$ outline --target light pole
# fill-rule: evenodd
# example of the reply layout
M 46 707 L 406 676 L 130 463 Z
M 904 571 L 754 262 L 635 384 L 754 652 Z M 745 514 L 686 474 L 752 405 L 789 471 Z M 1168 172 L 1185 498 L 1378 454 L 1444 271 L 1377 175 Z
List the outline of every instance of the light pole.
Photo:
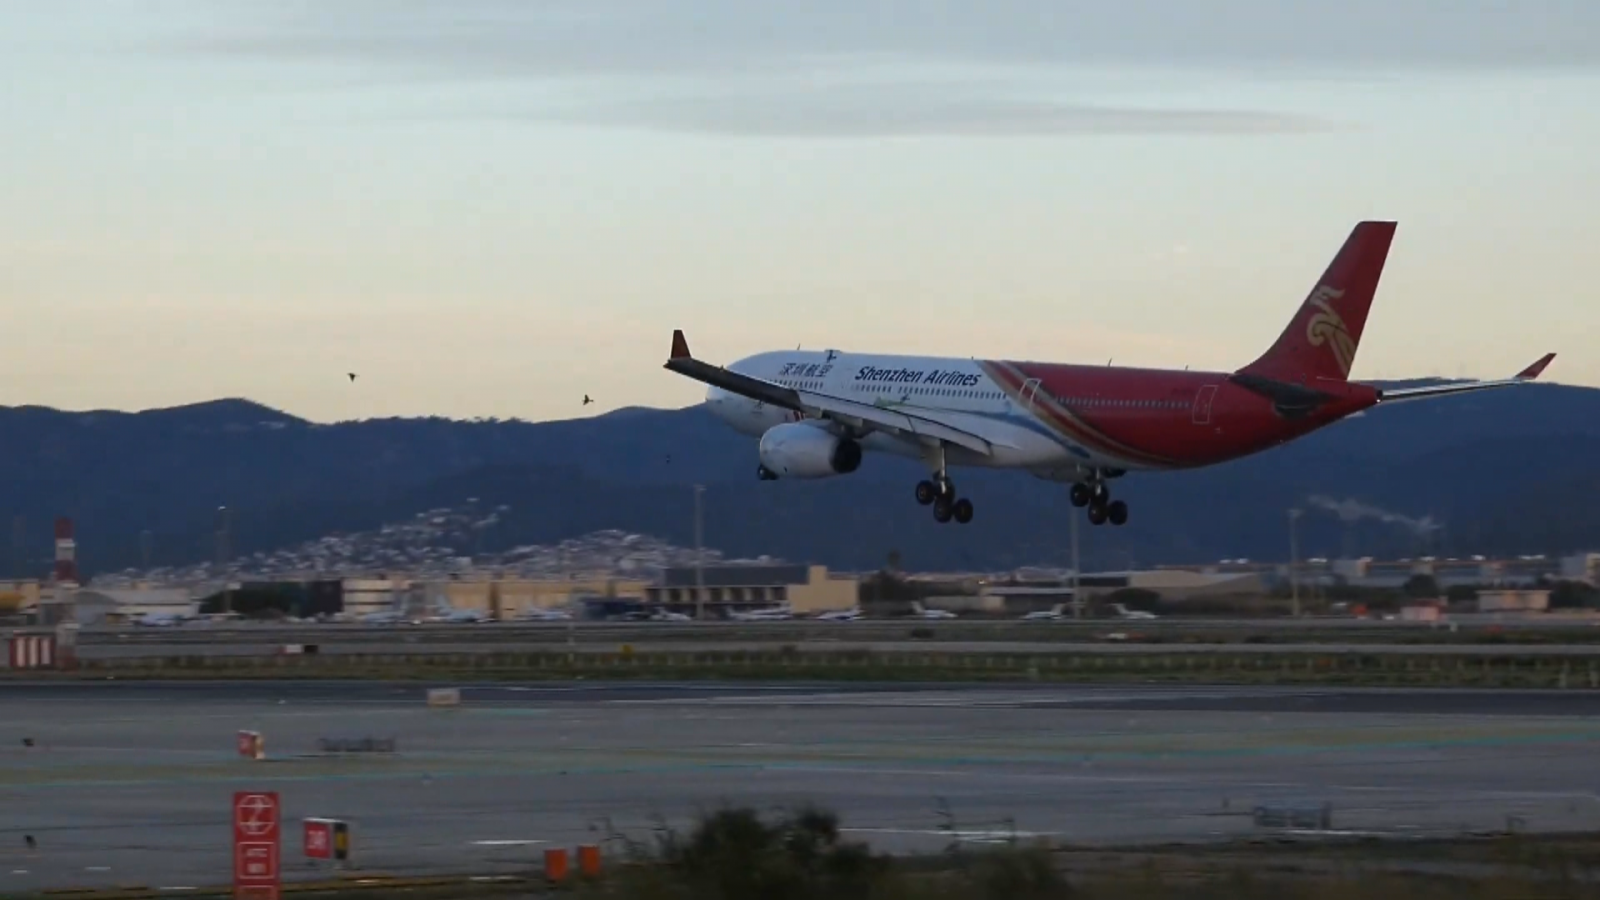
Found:
M 704 489 L 703 484 L 695 484 L 694 489 L 694 525 L 696 588 L 696 620 L 705 619 L 705 591 L 703 567 L 703 548 L 702 501 Z
M 25 560 L 25 546 L 26 542 L 25 521 L 23 515 L 19 514 L 13 517 L 12 528 L 12 558 L 13 578 L 20 583 L 27 577 L 28 566 Z
M 1078 531 L 1078 521 L 1079 517 L 1075 512 L 1070 515 L 1070 535 L 1072 566 L 1072 598 L 1074 614 L 1074 618 L 1081 619 L 1083 615 L 1083 605 L 1080 593 L 1080 565 Z
M 219 506 L 217 510 L 218 520 L 216 535 L 216 549 L 218 574 L 223 583 L 223 597 L 222 610 L 224 614 L 231 612 L 231 587 L 226 571 L 226 565 L 229 554 L 229 530 L 231 514 L 227 506 Z
M 1303 511 L 1297 508 L 1288 509 L 1291 557 L 1289 571 L 1291 590 L 1292 616 L 1298 618 L 1301 614 L 1298 590 L 1298 559 L 1297 522 Z

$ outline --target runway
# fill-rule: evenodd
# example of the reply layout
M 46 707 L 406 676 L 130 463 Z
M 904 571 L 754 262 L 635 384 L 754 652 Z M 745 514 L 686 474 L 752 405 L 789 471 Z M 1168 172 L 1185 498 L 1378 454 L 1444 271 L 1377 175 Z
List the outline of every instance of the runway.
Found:
M 761 807 L 815 800 L 840 812 L 851 833 L 886 850 L 937 849 L 951 840 L 943 825 L 979 838 L 1008 828 L 1079 843 L 1214 838 L 1252 832 L 1248 810 L 1257 803 L 1330 802 L 1336 828 L 1420 833 L 1499 829 L 1517 815 L 1532 829 L 1600 828 L 1600 808 L 1590 762 L 1600 742 L 1600 695 L 1585 693 L 1178 687 L 645 684 L 476 685 L 463 688 L 461 709 L 427 709 L 423 685 L 292 682 L 85 683 L 7 684 L 0 699 L 0 892 L 122 883 L 175 888 L 224 882 L 229 873 L 229 800 L 234 789 L 277 790 L 286 807 L 285 877 L 311 877 L 300 852 L 298 820 L 309 815 L 350 820 L 355 859 L 363 869 L 401 875 L 451 871 L 500 872 L 527 865 L 545 846 L 597 841 L 607 819 L 633 836 L 646 837 L 656 813 L 680 823 L 697 809 L 725 802 Z M 324 758 L 316 753 L 319 737 L 395 737 L 399 752 L 390 757 Z M 265 734 L 268 761 L 237 758 L 233 735 L 242 727 Z M 35 836 L 37 851 L 22 850 L 24 834 Z

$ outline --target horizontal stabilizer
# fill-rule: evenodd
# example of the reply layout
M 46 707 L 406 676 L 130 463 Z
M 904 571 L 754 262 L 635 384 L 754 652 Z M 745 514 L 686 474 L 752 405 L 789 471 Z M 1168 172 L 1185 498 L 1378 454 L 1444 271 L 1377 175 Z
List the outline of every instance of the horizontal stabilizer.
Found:
M 1556 354 L 1548 353 L 1513 377 L 1506 379 L 1452 383 L 1409 388 L 1379 390 L 1379 401 L 1386 403 L 1478 391 L 1534 382 L 1552 362 Z

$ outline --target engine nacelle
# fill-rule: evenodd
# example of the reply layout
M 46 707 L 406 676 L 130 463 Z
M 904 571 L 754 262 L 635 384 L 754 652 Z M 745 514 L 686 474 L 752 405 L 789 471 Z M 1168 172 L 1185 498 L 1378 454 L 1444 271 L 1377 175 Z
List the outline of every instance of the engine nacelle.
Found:
M 774 426 L 763 434 L 758 448 L 761 464 L 778 477 L 811 479 L 851 473 L 859 467 L 862 459 L 862 449 L 856 441 L 838 436 L 809 424 L 794 422 Z

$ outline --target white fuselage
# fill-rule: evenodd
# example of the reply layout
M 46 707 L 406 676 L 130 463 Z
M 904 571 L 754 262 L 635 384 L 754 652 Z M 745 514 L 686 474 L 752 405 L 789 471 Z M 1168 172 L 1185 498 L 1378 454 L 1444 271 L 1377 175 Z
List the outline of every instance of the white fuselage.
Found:
M 747 357 L 727 366 L 729 370 L 804 391 L 811 391 L 892 409 L 939 411 L 939 420 L 983 436 L 994 445 L 993 454 L 986 456 L 954 445 L 946 449 L 948 465 L 1027 469 L 1040 477 L 1075 480 L 1083 466 L 1129 468 L 1128 462 L 1103 457 L 1071 442 L 1051 430 L 992 381 L 975 360 L 800 350 L 767 352 Z M 775 425 L 798 421 L 799 414 L 711 386 L 705 399 L 710 411 L 741 433 L 759 438 Z M 860 440 L 862 449 L 927 460 L 928 449 L 917 442 L 877 431 Z M 829 427 L 825 422 L 812 420 L 820 429 Z

